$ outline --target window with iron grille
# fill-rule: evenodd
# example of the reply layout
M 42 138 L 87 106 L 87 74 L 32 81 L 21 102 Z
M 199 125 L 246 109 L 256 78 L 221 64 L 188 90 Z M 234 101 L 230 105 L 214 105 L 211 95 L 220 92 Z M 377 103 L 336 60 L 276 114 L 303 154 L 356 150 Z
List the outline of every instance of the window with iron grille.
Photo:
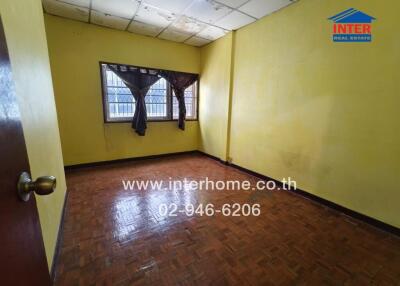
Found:
M 105 122 L 130 122 L 135 112 L 135 100 L 130 90 L 118 76 L 113 71 L 109 69 L 106 63 L 100 63 L 103 88 L 103 98 L 105 118 Z M 177 120 L 179 112 L 178 109 L 178 102 L 169 84 L 164 78 L 160 77 L 158 81 L 151 86 L 145 98 L 148 121 L 160 121 Z M 188 87 L 185 91 L 186 120 L 197 120 L 197 114 L 198 84 L 196 81 L 192 86 Z

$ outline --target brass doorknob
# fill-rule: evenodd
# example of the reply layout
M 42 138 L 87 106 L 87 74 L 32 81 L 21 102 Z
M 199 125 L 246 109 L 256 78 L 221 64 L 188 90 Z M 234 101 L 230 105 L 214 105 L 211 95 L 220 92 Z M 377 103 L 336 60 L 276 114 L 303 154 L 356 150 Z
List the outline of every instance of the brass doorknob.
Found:
M 43 176 L 36 179 L 36 181 L 32 181 L 31 177 L 27 172 L 23 172 L 20 176 L 18 181 L 17 190 L 19 198 L 23 201 L 28 201 L 32 192 L 34 192 L 39 195 L 47 195 L 53 193 L 56 187 L 56 178 L 53 176 Z

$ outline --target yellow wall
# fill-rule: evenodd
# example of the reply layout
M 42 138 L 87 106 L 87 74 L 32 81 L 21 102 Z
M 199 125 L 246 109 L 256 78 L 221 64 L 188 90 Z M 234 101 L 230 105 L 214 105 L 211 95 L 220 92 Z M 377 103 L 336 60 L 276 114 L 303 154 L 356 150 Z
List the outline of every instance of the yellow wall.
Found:
M 56 192 L 48 196 L 36 197 L 48 263 L 50 267 L 53 258 L 66 188 L 56 111 L 53 93 L 48 53 L 42 9 L 41 0 L 27 0 L 23 1 L 3 0 L 0 3 L 0 12 L 6 35 L 17 96 L 19 104 L 31 171 L 33 178 L 44 175 L 54 175 L 57 179 L 57 187 Z
M 198 149 L 198 121 L 187 122 L 185 132 L 177 128 L 177 122 L 149 122 L 145 137 L 138 136 L 131 128 L 129 123 L 119 123 L 103 124 L 103 113 L 99 61 L 112 62 L 196 73 L 200 72 L 200 52 L 198 48 L 186 45 L 128 33 L 51 16 L 45 15 L 46 28 L 59 122 L 62 145 L 65 165 L 84 163 L 158 154 L 194 150 Z
M 339 0 L 302 0 L 236 32 L 234 62 L 230 148 L 229 156 L 233 157 L 233 163 L 280 180 L 290 176 L 296 180 L 299 188 L 392 225 L 400 227 L 399 194 L 397 179 L 400 172 L 400 127 L 397 108 L 400 104 L 400 39 L 397 35 L 399 2 L 394 0 L 349 1 Z M 326 19 L 352 6 L 378 18 L 373 24 L 373 43 L 333 43 L 331 39 L 332 24 Z M 224 57 L 226 52 L 221 49 L 213 58 Z M 200 114 L 204 114 L 205 105 L 201 105 Z M 207 62 L 208 58 L 202 58 L 202 62 Z M 202 74 L 202 78 L 207 78 L 208 74 Z M 211 74 L 216 70 L 204 72 Z M 203 52 L 211 47 L 206 46 Z M 217 95 L 225 97 L 224 93 Z
M 200 112 L 200 127 L 201 139 L 200 150 L 223 160 L 227 159 L 227 138 L 229 130 L 228 125 L 229 116 L 230 82 L 231 70 L 232 32 L 226 36 L 208 45 L 201 49 L 201 68 L 199 108 Z

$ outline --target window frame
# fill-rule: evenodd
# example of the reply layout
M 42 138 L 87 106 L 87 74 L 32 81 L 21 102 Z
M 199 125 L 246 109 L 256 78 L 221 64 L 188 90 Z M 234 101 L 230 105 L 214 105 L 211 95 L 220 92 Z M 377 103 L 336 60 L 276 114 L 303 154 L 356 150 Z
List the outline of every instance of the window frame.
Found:
M 127 118 L 113 120 L 108 117 L 109 112 L 108 108 L 109 108 L 107 97 L 106 75 L 102 65 L 106 64 L 115 65 L 120 65 L 130 67 L 148 69 L 157 69 L 155 68 L 145 67 L 141 66 L 137 66 L 126 64 L 115 63 L 109 62 L 99 61 L 100 76 L 101 82 L 101 87 L 103 110 L 103 122 L 108 124 L 109 123 L 131 123 L 133 119 L 125 119 Z M 167 80 L 167 118 L 164 119 L 162 118 L 159 119 L 155 118 L 148 119 L 147 122 L 166 122 L 179 121 L 173 118 L 173 94 L 172 89 L 170 85 Z M 196 118 L 186 118 L 185 122 L 186 121 L 199 121 L 199 96 L 200 76 L 196 82 L 196 100 L 195 107 Z M 161 69 L 167 71 L 169 70 Z

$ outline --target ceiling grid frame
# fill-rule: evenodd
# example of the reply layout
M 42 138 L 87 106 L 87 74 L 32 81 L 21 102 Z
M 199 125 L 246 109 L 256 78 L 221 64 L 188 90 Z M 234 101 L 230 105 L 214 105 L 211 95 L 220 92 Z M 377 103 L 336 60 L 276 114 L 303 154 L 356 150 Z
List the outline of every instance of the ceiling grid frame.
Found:
M 192 0 L 188 1 L 180 0 L 175 0 L 187 3 L 177 10 L 181 12 L 173 12 L 165 9 L 165 5 L 161 8 L 148 3 L 147 1 L 154 3 L 154 0 L 119 0 L 121 5 L 129 5 L 129 2 L 136 3 L 137 7 L 132 16 L 129 18 L 118 16 L 93 8 L 93 3 L 95 0 L 63 0 L 42 0 L 43 4 L 43 8 L 46 13 L 67 18 L 73 18 L 66 13 L 67 16 L 54 14 L 46 9 L 47 5 L 60 5 L 59 9 L 62 9 L 62 5 L 66 5 L 67 12 L 71 13 L 71 9 L 75 8 L 75 13 L 82 13 L 88 10 L 88 16 L 87 23 L 104 27 L 113 28 L 111 24 L 93 23 L 92 12 L 103 15 L 106 17 L 112 17 L 116 24 L 118 19 L 123 23 L 121 27 L 114 25 L 114 29 L 122 30 L 126 32 L 140 34 L 152 37 L 198 46 L 202 46 L 211 42 L 223 36 L 229 32 L 238 29 L 254 22 L 266 16 L 284 8 L 300 0 Z M 164 17 L 166 26 L 147 23 L 137 19 L 138 13 L 143 5 L 152 9 L 156 12 L 161 11 L 167 12 L 175 17 L 170 21 Z M 227 11 L 216 18 L 204 19 L 204 15 L 194 16 L 185 15 L 193 5 L 203 5 L 202 8 L 210 10 L 215 10 L 213 15 L 217 15 L 220 8 Z M 249 7 L 254 9 L 258 5 L 268 12 L 265 14 L 256 16 L 240 9 L 243 7 Z M 186 28 L 187 30 L 174 27 L 179 25 L 178 21 L 186 23 L 191 27 L 198 25 L 201 26 L 199 30 Z M 131 27 L 133 31 L 128 30 L 134 22 L 142 24 Z M 87 22 L 82 19 L 75 17 L 73 20 Z M 272 6 L 274 10 L 268 11 L 268 5 Z M 124 21 L 128 21 L 126 27 L 122 29 L 125 25 Z M 207 30 L 208 34 L 202 33 Z M 107 0 L 96 0 L 101 2 Z M 158 16 L 163 17 L 159 12 Z M 162 38 L 167 32 L 170 32 Z

